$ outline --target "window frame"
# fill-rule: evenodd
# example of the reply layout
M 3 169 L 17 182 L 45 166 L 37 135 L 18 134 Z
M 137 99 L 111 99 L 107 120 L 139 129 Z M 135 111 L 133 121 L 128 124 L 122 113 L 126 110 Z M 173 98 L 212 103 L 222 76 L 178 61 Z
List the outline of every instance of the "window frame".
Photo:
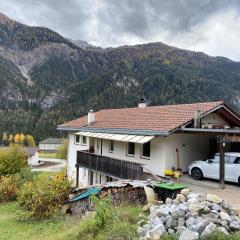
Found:
M 136 152 L 136 144 L 133 142 L 128 142 L 127 144 L 126 155 L 132 157 L 134 157 Z M 129 145 L 132 144 L 133 144 L 134 148 L 134 153 L 129 153 Z
M 109 140 L 109 153 L 113 153 L 114 151 L 114 140 Z
M 74 143 L 78 145 L 80 144 L 80 135 L 76 134 L 74 134 Z M 76 141 L 76 140 L 78 136 L 78 141 Z
M 148 142 L 141 145 L 141 156 L 139 156 L 143 159 L 150 160 L 151 156 L 151 141 Z M 143 155 L 143 154 L 144 145 L 148 144 L 149 144 L 149 156 L 147 156 Z

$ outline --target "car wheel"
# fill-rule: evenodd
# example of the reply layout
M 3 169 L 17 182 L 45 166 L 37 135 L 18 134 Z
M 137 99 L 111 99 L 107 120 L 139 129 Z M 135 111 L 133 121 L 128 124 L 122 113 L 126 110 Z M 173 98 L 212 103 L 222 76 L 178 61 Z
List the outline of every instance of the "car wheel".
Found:
M 240 177 L 239 175 L 238 182 L 239 187 L 240 185 Z
M 203 178 L 203 174 L 201 170 L 202 169 L 197 168 L 193 168 L 191 172 L 192 178 L 193 176 L 193 179 L 197 180 L 201 180 Z

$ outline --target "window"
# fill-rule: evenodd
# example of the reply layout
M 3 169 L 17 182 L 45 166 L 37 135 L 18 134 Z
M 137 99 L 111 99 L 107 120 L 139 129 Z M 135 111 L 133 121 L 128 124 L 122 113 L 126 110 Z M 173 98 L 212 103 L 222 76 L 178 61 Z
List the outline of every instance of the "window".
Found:
M 135 143 L 129 142 L 127 148 L 127 155 L 134 155 L 135 153 Z
M 237 157 L 234 162 L 234 164 L 240 164 L 240 157 Z
M 225 155 L 224 159 L 225 163 L 230 163 L 231 161 L 231 156 Z
M 110 140 L 109 145 L 109 152 L 113 152 L 114 150 L 114 141 L 112 140 Z
M 148 142 L 142 145 L 142 153 L 141 154 L 143 158 L 150 158 L 150 150 L 151 146 L 150 148 L 150 142 Z
M 214 155 L 212 159 L 209 160 L 211 160 L 215 163 L 219 163 L 220 162 L 220 158 L 219 154 L 215 154 L 217 155 Z
M 228 164 L 233 164 L 235 161 L 236 157 L 227 155 L 225 155 L 224 157 L 224 161 L 226 164 L 230 163 Z M 218 154 L 216 154 L 213 159 L 212 159 L 214 163 L 219 163 L 220 161 L 220 155 Z
M 75 144 L 79 144 L 80 142 L 80 135 L 75 135 Z
M 82 136 L 82 145 L 86 145 L 86 136 Z

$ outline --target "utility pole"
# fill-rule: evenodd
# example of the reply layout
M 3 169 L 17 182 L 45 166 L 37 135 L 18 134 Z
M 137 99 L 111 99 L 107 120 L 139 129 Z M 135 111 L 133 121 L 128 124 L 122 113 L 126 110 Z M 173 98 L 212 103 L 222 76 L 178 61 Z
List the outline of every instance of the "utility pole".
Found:
M 222 136 L 218 136 L 218 140 L 220 153 L 219 172 L 219 187 L 220 189 L 224 189 L 225 187 L 225 151 L 224 147 L 225 149 L 225 144 L 224 137 Z

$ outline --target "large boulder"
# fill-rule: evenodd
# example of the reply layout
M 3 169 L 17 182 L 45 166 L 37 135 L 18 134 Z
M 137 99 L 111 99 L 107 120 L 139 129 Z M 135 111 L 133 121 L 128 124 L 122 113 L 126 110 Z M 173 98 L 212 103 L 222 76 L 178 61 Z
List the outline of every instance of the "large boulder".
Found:
M 184 230 L 180 235 L 179 240 L 195 240 L 199 239 L 199 235 L 198 233 L 187 229 L 188 230 Z
M 206 196 L 207 201 L 214 203 L 220 204 L 221 202 L 222 204 L 222 199 L 216 195 L 212 194 L 208 193 L 210 194 L 207 194 L 207 198 Z
M 186 197 L 182 194 L 177 194 L 176 199 L 179 203 L 187 202 L 186 201 Z
M 233 221 L 229 224 L 229 228 L 233 231 L 240 231 L 240 226 L 239 222 L 235 221 Z
M 159 234 L 161 236 L 166 233 L 166 229 L 163 223 L 160 223 L 151 230 L 150 231 L 150 235 L 153 236 L 157 234 Z
M 190 193 L 191 192 L 190 189 L 186 188 L 187 189 L 182 189 L 181 192 L 181 194 L 185 196 L 186 198 Z
M 210 235 L 211 234 L 216 230 L 217 226 L 217 225 L 211 222 L 207 227 L 206 225 L 206 227 L 202 233 L 201 236 L 201 238 L 204 238 Z
M 220 211 L 220 217 L 222 221 L 225 221 L 230 222 L 231 220 L 230 215 L 229 217 L 228 213 L 222 211 L 221 213 Z

